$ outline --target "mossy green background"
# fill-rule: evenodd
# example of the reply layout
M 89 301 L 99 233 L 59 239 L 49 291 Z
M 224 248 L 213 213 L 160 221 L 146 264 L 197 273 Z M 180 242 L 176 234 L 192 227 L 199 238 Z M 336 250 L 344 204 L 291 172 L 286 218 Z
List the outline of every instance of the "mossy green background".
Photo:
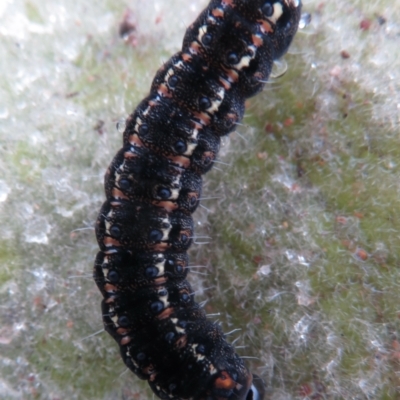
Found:
M 400 1 L 307 1 L 303 7 L 313 15 L 312 24 L 298 34 L 285 60 L 289 68 L 284 76 L 270 80 L 263 93 L 248 101 L 244 124 L 224 142 L 218 167 L 204 177 L 204 206 L 195 214 L 197 241 L 190 252 L 193 268 L 191 279 L 199 301 L 207 300 L 206 309 L 221 325 L 254 371 L 263 377 L 268 386 L 267 399 L 400 399 L 399 284 L 399 160 L 400 64 L 398 41 L 400 30 Z M 121 135 L 115 127 L 147 93 L 153 75 L 162 62 L 178 50 L 186 27 L 203 8 L 205 1 L 75 1 L 20 0 L 0 3 L 0 222 L 0 304 L 0 399 L 144 399 L 152 396 L 146 385 L 125 369 L 112 338 L 101 332 L 100 295 L 90 275 L 97 248 L 92 227 L 104 197 L 102 183 L 104 171 L 121 144 Z M 118 25 L 129 6 L 136 20 L 135 47 L 118 38 Z

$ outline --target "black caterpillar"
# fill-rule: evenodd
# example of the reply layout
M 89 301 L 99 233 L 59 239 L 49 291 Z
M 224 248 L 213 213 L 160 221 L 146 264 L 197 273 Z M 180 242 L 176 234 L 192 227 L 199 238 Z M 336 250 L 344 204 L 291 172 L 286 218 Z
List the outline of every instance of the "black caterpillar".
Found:
M 219 325 L 208 320 L 203 309 L 195 302 L 191 286 L 186 279 L 189 267 L 187 251 L 192 242 L 193 232 L 192 214 L 198 206 L 202 185 L 201 175 L 210 170 L 219 150 L 221 136 L 229 134 L 243 117 L 245 99 L 260 91 L 269 77 L 274 60 L 286 52 L 297 30 L 301 7 L 300 0 L 213 0 L 186 32 L 181 50 L 160 68 L 153 81 L 149 96 L 142 101 L 128 120 L 123 136 L 123 147 L 116 155 L 105 175 L 106 202 L 102 206 L 96 225 L 96 235 L 101 250 L 97 255 L 94 268 L 94 278 L 103 296 L 102 311 L 105 330 L 118 342 L 124 362 L 139 378 L 147 380 L 155 394 L 163 399 L 246 400 L 263 399 L 263 386 L 260 378 L 254 378 L 226 339 Z

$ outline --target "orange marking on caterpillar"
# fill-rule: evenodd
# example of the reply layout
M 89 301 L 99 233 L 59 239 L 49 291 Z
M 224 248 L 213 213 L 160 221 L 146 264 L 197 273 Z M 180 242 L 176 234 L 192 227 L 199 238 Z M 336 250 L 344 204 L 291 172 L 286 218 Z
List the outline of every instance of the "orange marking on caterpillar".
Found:
M 190 158 L 183 156 L 172 156 L 168 157 L 172 162 L 178 165 L 178 166 L 186 169 L 187 168 L 190 166 Z
M 195 112 L 193 113 L 194 117 L 198 118 L 203 126 L 209 124 L 211 120 L 211 118 L 209 114 L 203 112 L 197 113 L 199 112 Z
M 194 129 L 200 130 L 203 129 L 203 125 L 199 123 L 196 121 L 192 121 L 194 120 L 190 121 L 193 123 L 194 127 Z
M 171 314 L 175 311 L 173 307 L 169 307 L 165 309 L 158 315 L 157 314 L 157 319 L 162 320 L 163 320 L 170 317 Z
M 193 54 L 197 54 L 199 53 L 201 49 L 201 45 L 197 42 L 192 42 L 189 48 L 189 51 L 193 52 L 191 53 Z
M 171 201 L 161 201 L 156 200 L 152 201 L 152 204 L 158 207 L 164 208 L 166 211 L 170 212 L 175 210 L 178 209 L 178 204 Z
M 168 86 L 163 83 L 158 87 L 157 91 L 160 95 L 167 98 L 171 98 L 172 96 L 172 94 L 170 92 Z
M 117 287 L 111 284 L 107 283 L 104 286 L 104 290 L 108 293 L 115 293 L 117 291 Z
M 233 69 L 226 68 L 225 66 L 221 65 L 221 67 L 226 74 L 227 77 L 229 82 L 235 82 L 239 79 L 239 75 L 238 72 Z
M 231 390 L 235 388 L 236 384 L 236 383 L 226 371 L 222 371 L 220 377 L 219 377 L 215 380 L 214 385 L 215 388 L 220 389 Z
M 157 286 L 162 285 L 164 285 L 168 280 L 168 278 L 166 277 L 161 277 L 157 278 L 152 281 L 153 285 Z
M 214 17 L 222 17 L 220 18 L 224 17 L 224 11 L 218 8 L 216 8 L 212 10 L 211 13 Z
M 131 159 L 139 157 L 139 155 L 135 152 L 130 151 L 126 151 L 125 153 L 124 151 L 124 158 L 127 159 Z
M 117 329 L 116 332 L 119 335 L 123 336 L 127 335 L 130 331 L 130 329 L 126 328 L 121 328 L 121 327 Z
M 171 245 L 170 243 L 166 242 L 162 242 L 157 244 L 156 244 L 151 247 L 153 249 L 151 250 L 163 252 L 167 250 Z
M 223 86 L 225 90 L 229 90 L 231 87 L 231 85 L 229 81 L 221 77 L 219 79 L 220 82 Z
M 264 20 L 258 20 L 257 22 L 259 23 L 261 30 L 263 34 L 268 33 L 273 33 L 274 31 L 273 27 L 272 26 L 268 21 Z
M 129 135 L 129 140 L 130 144 L 135 145 L 139 147 L 145 147 L 145 146 L 139 137 L 136 133 Z
M 186 346 L 187 342 L 187 335 L 184 335 L 180 337 L 175 343 L 175 344 L 178 348 L 182 348 Z
M 142 370 L 145 374 L 150 375 L 151 375 L 155 373 L 154 366 L 151 364 L 149 365 L 148 366 L 143 368 Z
M 111 195 L 116 199 L 129 199 L 129 197 L 124 194 L 120 189 L 114 188 L 113 189 Z M 119 203 L 115 205 L 118 207 L 121 204 Z
M 121 346 L 126 345 L 132 341 L 130 340 L 132 340 L 130 336 L 125 336 L 121 339 L 120 344 Z
M 105 300 L 106 305 L 107 304 L 111 304 L 115 302 L 115 297 L 113 296 L 111 296 Z
M 110 247 L 115 246 L 120 247 L 121 245 L 121 243 L 115 239 L 111 237 L 107 236 L 105 236 L 103 242 L 106 247 Z
M 252 41 L 254 45 L 254 46 L 259 47 L 263 45 L 263 40 L 260 36 L 256 35 L 252 35 Z
M 158 375 L 155 371 L 154 373 L 152 373 L 148 379 L 148 380 L 152 382 L 155 381 L 157 375 Z

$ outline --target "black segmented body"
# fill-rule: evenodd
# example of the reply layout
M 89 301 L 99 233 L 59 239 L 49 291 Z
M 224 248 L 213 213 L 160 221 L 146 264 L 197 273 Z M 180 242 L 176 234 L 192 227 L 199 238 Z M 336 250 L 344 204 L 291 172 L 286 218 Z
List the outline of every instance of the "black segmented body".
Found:
M 285 53 L 297 29 L 301 7 L 300 0 L 213 0 L 186 32 L 181 51 L 172 57 L 156 74 L 148 97 L 143 100 L 128 120 L 123 137 L 123 146 L 112 162 L 105 176 L 106 201 L 103 205 L 96 224 L 96 234 L 100 249 L 95 261 L 94 278 L 103 296 L 102 310 L 105 329 L 119 343 L 124 363 L 139 377 L 147 380 L 158 397 L 165 399 L 212 399 L 219 400 L 262 399 L 262 391 L 232 346 L 228 344 L 219 325 L 207 320 L 204 310 L 195 302 L 192 289 L 186 278 L 188 267 L 187 251 L 192 242 L 193 232 L 192 214 L 198 205 L 202 186 L 201 175 L 210 170 L 219 150 L 221 136 L 228 134 L 243 117 L 245 99 L 259 92 L 270 75 L 273 61 Z

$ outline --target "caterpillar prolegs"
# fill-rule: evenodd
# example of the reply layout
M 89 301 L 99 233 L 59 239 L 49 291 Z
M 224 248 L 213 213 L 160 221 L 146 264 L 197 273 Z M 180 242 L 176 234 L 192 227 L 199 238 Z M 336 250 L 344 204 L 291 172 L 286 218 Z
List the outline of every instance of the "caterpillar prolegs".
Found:
M 128 119 L 123 136 L 123 146 L 114 158 L 105 175 L 106 198 L 96 223 L 96 234 L 100 249 L 95 261 L 94 278 L 103 296 L 102 311 L 105 329 L 119 344 L 123 361 L 139 378 L 147 380 L 155 394 L 162 399 L 247 400 L 263 399 L 263 385 L 260 379 L 252 375 L 227 341 L 219 325 L 208 320 L 203 309 L 195 301 L 192 289 L 186 278 L 189 262 L 187 252 L 192 242 L 193 232 L 192 214 L 198 206 L 202 187 L 202 175 L 211 169 L 219 149 L 221 137 L 230 133 L 243 116 L 245 99 L 260 91 L 268 79 L 274 61 L 286 52 L 297 30 L 301 7 L 300 0 L 213 0 L 186 32 L 181 50 L 161 67 L 154 78 L 150 92 Z

